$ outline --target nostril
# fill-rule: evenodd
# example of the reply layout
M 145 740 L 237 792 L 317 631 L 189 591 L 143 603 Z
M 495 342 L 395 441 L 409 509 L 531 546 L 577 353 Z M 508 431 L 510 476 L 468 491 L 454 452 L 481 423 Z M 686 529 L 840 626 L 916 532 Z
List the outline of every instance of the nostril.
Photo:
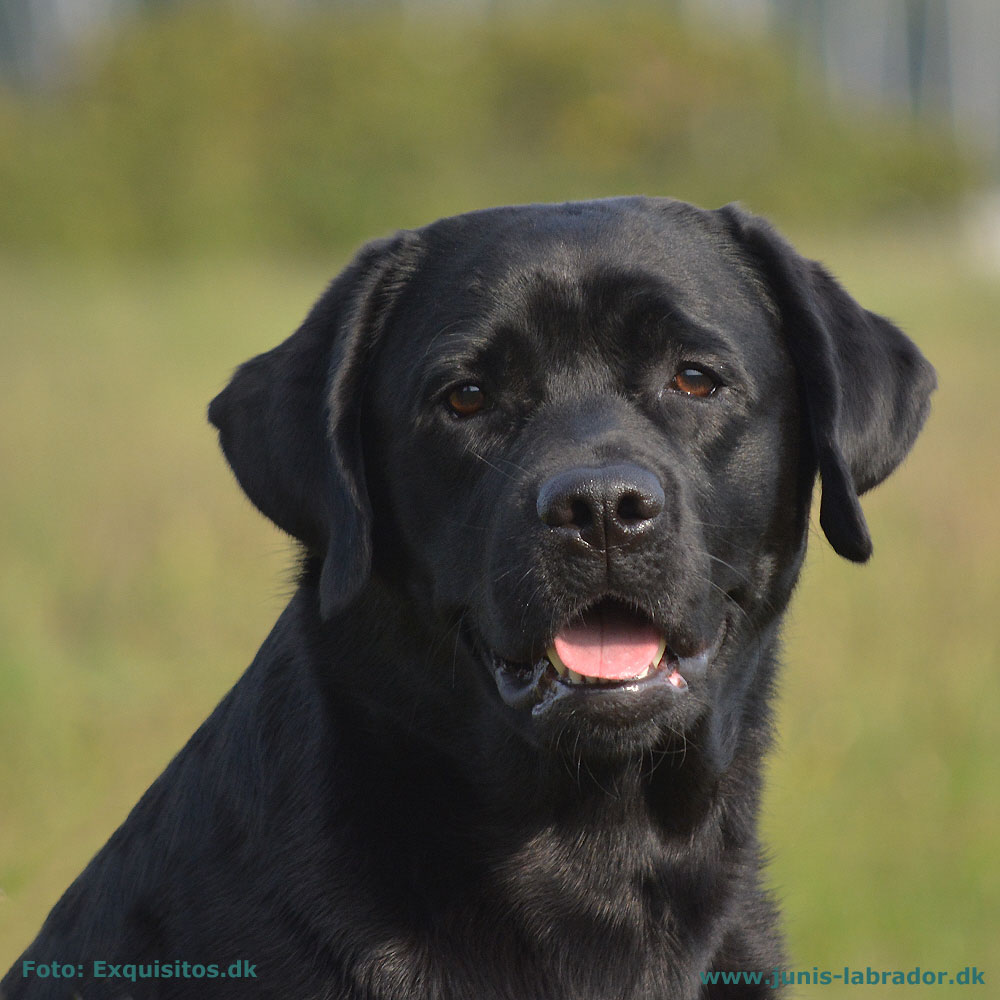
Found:
M 642 499 L 636 494 L 630 493 L 626 493 L 619 499 L 616 512 L 618 520 L 624 524 L 631 524 L 641 520 L 648 519 L 646 514 L 642 513 Z
M 658 487 L 649 491 L 635 490 L 627 490 L 620 496 L 615 511 L 616 518 L 623 526 L 631 526 L 654 518 L 663 510 L 663 499 L 662 492 Z
M 594 513 L 590 505 L 586 500 L 577 498 L 572 500 L 570 504 L 570 522 L 565 526 L 580 530 L 584 530 L 592 526 L 595 521 Z
M 536 501 L 537 513 L 542 522 L 551 528 L 566 529 L 577 533 L 589 529 L 600 516 L 599 509 L 595 512 L 594 501 L 587 489 L 587 479 L 581 479 L 579 470 L 570 470 L 565 473 L 558 474 L 543 484 Z

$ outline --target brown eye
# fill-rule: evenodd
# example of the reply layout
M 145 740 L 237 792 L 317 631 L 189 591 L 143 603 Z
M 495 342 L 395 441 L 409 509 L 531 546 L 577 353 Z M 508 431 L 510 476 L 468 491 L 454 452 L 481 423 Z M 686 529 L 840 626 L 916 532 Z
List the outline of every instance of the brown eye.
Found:
M 697 368 L 689 367 L 677 372 L 670 384 L 671 389 L 689 395 L 701 397 L 706 397 L 712 394 L 718 388 L 718 384 L 713 376 Z
M 463 417 L 472 416 L 485 408 L 487 402 L 485 393 L 478 385 L 468 384 L 452 389 L 447 398 L 447 405 L 456 416 Z

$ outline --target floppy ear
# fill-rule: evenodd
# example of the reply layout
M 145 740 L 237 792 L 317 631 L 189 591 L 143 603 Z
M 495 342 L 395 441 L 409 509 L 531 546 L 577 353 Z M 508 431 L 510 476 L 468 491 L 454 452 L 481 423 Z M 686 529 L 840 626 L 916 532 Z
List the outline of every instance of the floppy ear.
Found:
M 906 455 L 928 415 L 930 394 L 936 386 L 935 371 L 912 342 L 893 323 L 861 307 L 820 264 L 800 256 L 769 224 L 732 204 L 719 211 L 769 287 L 800 382 L 803 403 L 822 486 L 820 525 L 834 549 L 848 559 L 862 563 L 871 556 L 872 544 L 858 497 L 887 477 Z
M 400 233 L 395 237 L 366 245 L 328 288 L 297 331 L 277 347 L 240 365 L 227 387 L 209 404 L 208 417 L 219 431 L 221 447 L 242 488 L 262 513 L 316 554 L 324 556 L 319 593 L 324 618 L 347 605 L 366 582 L 371 568 L 371 511 L 366 488 L 360 433 L 360 404 L 366 358 L 387 309 L 406 277 L 405 250 L 417 241 L 412 233 Z

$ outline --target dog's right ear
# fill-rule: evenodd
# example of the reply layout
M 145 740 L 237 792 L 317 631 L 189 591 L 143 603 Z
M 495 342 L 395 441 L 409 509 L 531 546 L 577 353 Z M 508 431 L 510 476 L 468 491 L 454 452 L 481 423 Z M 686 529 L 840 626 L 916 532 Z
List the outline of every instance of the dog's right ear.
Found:
M 366 245 L 329 287 L 297 331 L 277 347 L 240 365 L 227 387 L 209 405 L 208 418 L 219 431 L 221 447 L 243 490 L 262 513 L 324 560 L 319 591 L 324 618 L 347 605 L 366 582 L 371 568 L 371 509 L 367 494 L 360 434 L 360 407 L 366 359 L 385 315 L 414 263 L 418 236 L 405 232 Z
M 933 368 L 907 336 L 890 321 L 863 308 L 818 263 L 802 257 L 768 223 L 732 204 L 717 211 L 766 284 L 780 317 L 786 345 L 798 372 L 805 420 L 809 430 L 822 486 L 820 525 L 835 550 L 845 558 L 864 563 L 872 553 L 872 543 L 858 497 L 885 479 L 907 454 L 928 415 L 930 397 L 937 383 Z

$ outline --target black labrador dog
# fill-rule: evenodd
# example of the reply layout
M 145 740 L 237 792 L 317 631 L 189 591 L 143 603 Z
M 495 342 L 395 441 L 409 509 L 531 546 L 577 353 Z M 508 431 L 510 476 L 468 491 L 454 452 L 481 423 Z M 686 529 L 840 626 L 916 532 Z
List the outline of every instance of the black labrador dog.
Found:
M 892 323 L 861 308 L 821 266 L 800 256 L 763 221 L 732 206 L 708 212 L 674 200 L 628 199 L 504 208 L 452 217 L 366 246 L 328 289 L 298 331 L 278 347 L 244 364 L 208 410 L 239 483 L 259 509 L 303 545 L 300 585 L 252 665 L 52 911 L 40 934 L 1 984 L 6 998 L 290 998 L 294 1000 L 664 1000 L 775 995 L 769 976 L 783 958 L 774 905 L 763 887 L 756 827 L 780 622 L 804 559 L 815 476 L 822 480 L 820 526 L 837 553 L 861 562 L 872 547 L 858 499 L 899 464 L 924 422 L 935 379 L 931 365 Z M 709 981 L 717 971 L 747 973 L 740 985 Z

